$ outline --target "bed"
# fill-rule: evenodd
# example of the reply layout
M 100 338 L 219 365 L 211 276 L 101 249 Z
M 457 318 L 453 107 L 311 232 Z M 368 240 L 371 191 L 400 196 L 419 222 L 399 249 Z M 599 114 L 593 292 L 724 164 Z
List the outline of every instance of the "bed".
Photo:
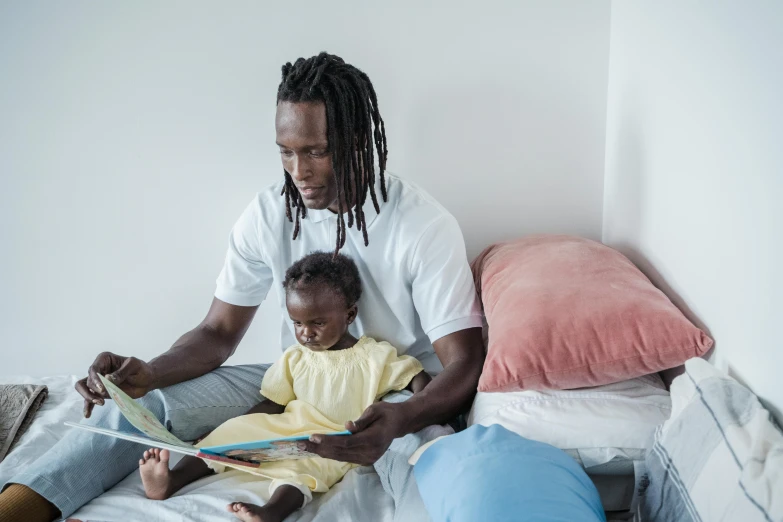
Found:
M 639 446 L 646 444 L 657 423 L 669 415 L 668 395 L 655 380 L 642 379 L 586 390 L 497 394 L 480 394 L 470 420 L 476 423 L 498 422 L 521 434 L 542 439 L 564 449 L 586 468 L 599 490 L 612 519 L 627 519 L 638 473 Z M 138 472 L 134 472 L 106 493 L 79 509 L 71 518 L 85 521 L 106 521 L 151 520 L 167 522 L 198 520 L 207 522 L 231 520 L 231 516 L 223 510 L 229 501 L 263 503 L 267 497 L 268 484 L 238 470 L 203 479 L 187 487 L 166 502 L 152 501 L 145 498 Z M 11 378 L 0 378 L 0 384 L 46 384 L 50 393 L 30 428 L 0 466 L 0 483 L 10 478 L 15 471 L 30 464 L 65 433 L 64 421 L 78 421 L 81 416 L 82 400 L 73 390 L 77 376 L 61 376 L 42 378 L 18 376 Z M 343 480 L 325 495 L 317 495 L 312 503 L 290 517 L 288 521 L 335 521 L 350 520 L 392 522 L 394 518 L 393 500 L 383 489 L 378 476 L 372 467 L 360 467 L 349 472 Z M 606 405 L 617 411 L 613 419 Z M 422 513 L 422 522 L 430 518 Z M 592 424 L 597 429 L 584 429 Z M 607 448 L 608 442 L 618 447 Z

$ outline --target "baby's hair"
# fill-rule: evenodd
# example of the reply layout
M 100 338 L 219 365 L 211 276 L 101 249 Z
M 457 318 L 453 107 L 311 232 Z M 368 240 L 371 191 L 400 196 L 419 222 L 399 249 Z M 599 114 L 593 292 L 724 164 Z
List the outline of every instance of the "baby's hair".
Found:
M 316 251 L 296 261 L 286 272 L 283 286 L 286 291 L 294 289 L 300 290 L 307 287 L 322 284 L 327 285 L 342 295 L 345 299 L 346 306 L 350 307 L 356 304 L 361 295 L 362 289 L 358 268 L 352 259 L 345 255 Z

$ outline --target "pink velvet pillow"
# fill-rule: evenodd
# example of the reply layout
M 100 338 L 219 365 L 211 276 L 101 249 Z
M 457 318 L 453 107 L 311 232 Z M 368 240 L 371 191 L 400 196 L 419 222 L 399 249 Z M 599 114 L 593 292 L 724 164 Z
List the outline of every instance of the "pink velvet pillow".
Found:
M 637 377 L 680 365 L 687 359 L 705 353 L 714 343 L 707 335 L 690 323 L 676 307 L 623 255 L 601 244 L 581 238 L 566 236 L 531 236 L 524 239 L 490 246 L 472 264 L 477 289 L 481 296 L 488 325 L 488 352 L 478 390 L 486 392 L 508 391 L 526 389 L 569 389 L 607 384 Z

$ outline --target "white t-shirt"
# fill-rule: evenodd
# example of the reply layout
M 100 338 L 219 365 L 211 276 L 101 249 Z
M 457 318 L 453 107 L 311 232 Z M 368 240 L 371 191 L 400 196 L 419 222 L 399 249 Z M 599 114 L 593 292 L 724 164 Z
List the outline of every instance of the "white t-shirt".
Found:
M 417 357 L 429 373 L 438 373 L 442 368 L 431 343 L 458 330 L 482 326 L 482 315 L 466 255 L 463 236 L 456 219 L 425 191 L 411 183 L 386 173 L 388 201 L 384 203 L 378 185 L 376 191 L 381 212 L 376 214 L 369 193 L 364 208 L 370 245 L 365 247 L 361 231 L 354 226 L 347 229 L 346 241 L 341 253 L 351 257 L 358 267 L 362 283 L 362 296 L 358 303 L 358 317 L 349 330 L 357 339 L 363 335 L 391 343 L 400 353 Z M 217 280 L 216 298 L 227 303 L 242 306 L 260 305 L 272 287 L 276 292 L 282 316 L 281 349 L 296 345 L 293 327 L 285 306 L 285 294 L 282 284 L 286 271 L 295 261 L 316 250 L 333 252 L 336 240 L 336 214 L 328 210 L 308 210 L 297 239 L 292 241 L 294 224 L 286 219 L 282 181 L 257 194 L 232 229 L 225 264 Z

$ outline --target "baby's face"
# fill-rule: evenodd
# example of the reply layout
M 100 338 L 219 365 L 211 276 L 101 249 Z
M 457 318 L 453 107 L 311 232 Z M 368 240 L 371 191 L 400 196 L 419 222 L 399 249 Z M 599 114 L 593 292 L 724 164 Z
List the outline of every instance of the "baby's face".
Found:
M 328 287 L 323 285 L 300 290 L 296 289 L 289 289 L 286 294 L 286 303 L 289 316 L 293 323 L 296 337 L 298 342 L 312 350 L 317 351 L 328 350 L 340 341 L 354 318 L 354 313 L 347 309 L 344 299 L 339 293 Z

